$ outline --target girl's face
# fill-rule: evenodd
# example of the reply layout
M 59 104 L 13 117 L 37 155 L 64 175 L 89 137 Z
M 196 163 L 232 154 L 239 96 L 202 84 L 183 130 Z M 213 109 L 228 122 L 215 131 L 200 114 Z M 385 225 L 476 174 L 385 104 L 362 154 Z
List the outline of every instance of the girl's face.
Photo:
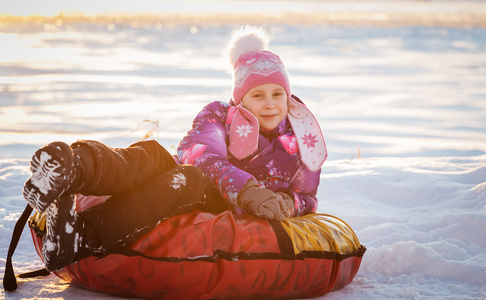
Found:
M 257 119 L 261 128 L 267 130 L 271 130 L 277 127 L 286 116 L 288 107 L 287 106 L 288 95 L 283 87 L 277 84 L 270 83 L 257 86 L 249 90 L 243 97 L 241 101 L 243 106 L 253 114 Z

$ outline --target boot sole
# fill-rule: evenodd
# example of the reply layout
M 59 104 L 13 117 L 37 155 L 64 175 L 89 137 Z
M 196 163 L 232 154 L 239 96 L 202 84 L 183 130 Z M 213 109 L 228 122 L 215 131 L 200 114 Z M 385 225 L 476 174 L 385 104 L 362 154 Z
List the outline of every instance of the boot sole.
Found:
M 51 203 L 69 188 L 70 175 L 73 168 L 73 154 L 72 150 L 67 144 L 60 142 L 54 142 L 36 151 L 32 158 L 30 168 L 32 174 L 24 185 L 23 194 L 26 201 L 35 209 L 40 212 L 44 212 Z

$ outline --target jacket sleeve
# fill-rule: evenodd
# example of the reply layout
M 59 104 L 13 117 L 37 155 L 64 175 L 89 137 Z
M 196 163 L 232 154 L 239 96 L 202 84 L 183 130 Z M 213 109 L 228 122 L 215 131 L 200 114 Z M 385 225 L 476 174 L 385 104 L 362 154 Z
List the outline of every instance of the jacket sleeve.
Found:
M 321 170 L 315 171 L 317 172 L 312 172 L 302 165 L 301 166 L 295 175 L 293 180 L 289 187 L 289 188 L 282 190 L 294 197 L 294 216 L 300 216 L 308 214 L 317 211 L 318 205 L 318 201 L 316 196 L 320 180 L 320 176 Z
M 230 204 L 237 207 L 237 195 L 250 178 L 256 180 L 251 174 L 236 167 L 230 163 L 227 157 L 228 153 L 226 132 L 225 127 L 228 116 L 228 104 L 221 102 L 213 102 L 204 107 L 194 120 L 192 128 L 183 139 L 178 147 L 177 152 L 178 157 L 181 163 L 186 164 L 190 164 L 199 167 L 210 180 L 213 185 Z

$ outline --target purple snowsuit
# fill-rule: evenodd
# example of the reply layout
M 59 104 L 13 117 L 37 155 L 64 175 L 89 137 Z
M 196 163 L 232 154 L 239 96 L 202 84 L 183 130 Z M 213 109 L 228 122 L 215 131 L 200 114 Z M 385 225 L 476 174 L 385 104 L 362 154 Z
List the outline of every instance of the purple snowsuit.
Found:
M 253 179 L 274 192 L 281 191 L 285 192 L 294 197 L 295 203 L 295 211 L 294 216 L 304 215 L 316 211 L 317 207 L 316 193 L 320 178 L 320 169 L 313 173 L 302 163 L 294 134 L 289 122 L 286 117 L 273 131 L 260 131 L 258 150 L 253 154 L 242 160 L 238 160 L 228 152 L 229 137 L 231 124 L 236 108 L 232 103 L 218 102 L 212 102 L 203 108 L 194 120 L 192 128 L 179 144 L 177 153 L 180 163 L 193 165 L 199 167 L 210 180 L 212 184 L 233 207 L 235 213 L 244 213 L 237 205 L 237 195 L 249 179 Z

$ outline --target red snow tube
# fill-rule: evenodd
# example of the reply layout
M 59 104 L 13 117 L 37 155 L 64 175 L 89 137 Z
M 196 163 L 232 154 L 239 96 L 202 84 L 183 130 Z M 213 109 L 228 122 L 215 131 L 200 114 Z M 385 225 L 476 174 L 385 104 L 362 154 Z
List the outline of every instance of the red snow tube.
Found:
M 66 281 L 75 283 L 88 289 L 118 295 L 154 299 L 218 299 L 223 298 L 252 299 L 259 298 L 270 299 L 314 297 L 348 285 L 357 273 L 365 250 L 350 227 L 339 219 L 329 215 L 316 214 L 290 219 L 284 222 L 268 221 L 249 215 L 234 215 L 229 211 L 218 215 L 195 211 L 165 220 L 144 236 L 117 253 L 113 253 L 101 259 L 90 257 L 55 272 L 57 276 Z M 45 228 L 45 215 L 36 213 L 29 222 L 35 246 L 41 258 L 42 240 L 37 234 Z M 82 209 L 107 198 L 78 196 L 77 202 Z

